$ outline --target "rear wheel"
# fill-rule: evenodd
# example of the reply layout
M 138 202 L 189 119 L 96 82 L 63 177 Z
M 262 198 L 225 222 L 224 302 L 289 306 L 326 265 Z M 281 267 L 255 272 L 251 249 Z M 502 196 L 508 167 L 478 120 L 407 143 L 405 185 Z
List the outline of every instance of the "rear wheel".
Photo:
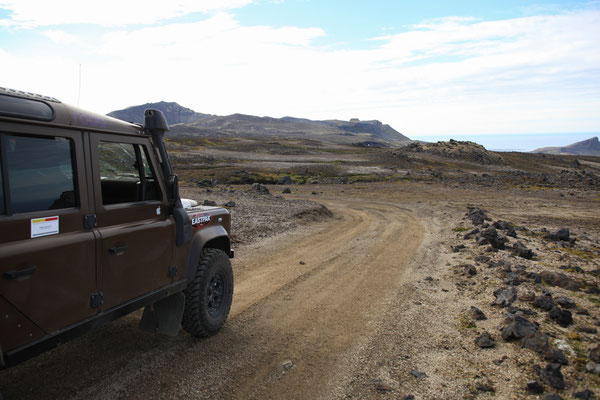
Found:
M 185 330 L 196 337 L 205 337 L 213 335 L 221 329 L 229 313 L 232 301 L 233 289 L 233 275 L 230 260 L 226 253 L 221 250 L 208 248 L 202 250 L 197 266 L 195 278 L 189 284 L 184 293 L 186 299 L 182 325 Z

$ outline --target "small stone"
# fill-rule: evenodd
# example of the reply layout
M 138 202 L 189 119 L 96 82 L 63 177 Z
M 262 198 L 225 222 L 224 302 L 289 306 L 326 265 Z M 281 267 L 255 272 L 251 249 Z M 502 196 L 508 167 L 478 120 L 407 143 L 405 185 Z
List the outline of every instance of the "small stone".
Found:
M 403 400 L 415 400 L 415 396 L 411 394 L 404 396 Z
M 567 297 L 562 296 L 556 298 L 556 303 L 560 305 L 561 307 L 569 309 L 575 307 L 576 303 Z
M 518 296 L 518 299 L 521 301 L 530 302 L 534 300 L 535 298 L 535 293 L 531 291 L 527 292 Z
M 587 400 L 594 400 L 595 398 L 595 393 L 588 389 L 582 391 L 574 393 L 573 397 L 578 399 Z
M 483 392 L 495 392 L 495 388 L 489 381 L 487 382 L 477 382 L 476 387 L 477 390 Z
M 284 194 L 291 194 L 291 190 L 290 188 L 286 188 L 281 192 Z
M 565 384 L 563 376 L 560 370 L 563 365 L 556 363 L 550 363 L 541 371 L 540 375 L 543 381 L 553 388 L 561 390 L 565 388 Z
M 495 341 L 493 337 L 487 332 L 484 332 L 484 333 L 477 337 L 475 341 L 476 344 L 481 348 L 491 348 L 495 347 Z
M 573 322 L 573 320 L 571 312 L 567 310 L 564 310 L 557 306 L 552 309 L 548 314 L 551 319 L 556 321 L 560 326 L 565 327 L 570 326 Z
M 469 315 L 472 319 L 477 320 L 486 320 L 487 318 L 487 316 L 479 309 L 477 307 L 471 306 L 471 308 L 469 312 Z
M 235 207 L 236 205 L 237 204 L 233 201 L 229 201 L 226 203 L 222 205 L 225 207 Z
M 539 382 L 535 380 L 532 380 L 527 382 L 527 391 L 531 394 L 542 394 L 544 391 L 544 387 Z
M 471 276 L 473 276 L 477 274 L 477 269 L 472 265 L 469 264 L 465 265 L 465 273 Z
M 301 265 L 305 265 L 305 262 L 301 260 L 299 263 Z
M 533 307 L 539 308 L 545 311 L 549 311 L 556 307 L 555 303 L 550 295 L 545 295 L 541 296 L 537 296 L 532 303 Z
M 386 385 L 380 382 L 378 384 L 377 382 L 376 389 L 377 391 L 383 393 L 387 392 L 391 392 L 395 390 L 393 387 Z
M 556 393 L 552 392 L 545 395 L 540 399 L 543 400 L 563 400 L 563 398 L 559 395 Z
M 530 272 L 526 274 L 526 277 L 536 283 L 540 283 L 542 282 L 542 278 L 540 274 L 534 272 Z
M 466 246 L 462 244 L 461 245 L 453 246 L 452 247 L 452 251 L 456 253 L 461 251 L 461 250 L 466 248 Z
M 292 360 L 288 360 L 284 362 L 281 365 L 284 371 L 288 371 L 292 369 L 294 366 L 294 364 Z
M 520 281 L 518 273 L 514 272 L 510 272 L 512 273 L 508 273 L 503 283 L 507 285 L 516 286 L 520 285 L 521 283 L 521 279 Z
M 415 378 L 420 379 L 425 378 L 427 377 L 426 373 L 424 373 L 415 369 L 414 368 L 411 372 L 411 373 Z
M 493 293 L 496 298 L 493 304 L 498 306 L 505 307 L 513 303 L 517 298 L 517 290 L 513 287 L 506 289 L 498 289 Z
M 211 200 L 204 200 L 203 202 L 203 206 L 213 206 L 213 207 L 217 206 L 216 202 Z
M 258 183 L 253 183 L 251 187 L 252 189 L 253 190 L 261 194 L 270 195 L 270 191 L 269 190 L 265 185 Z
M 591 361 L 586 364 L 586 370 L 591 373 L 594 373 L 600 375 L 600 363 L 596 363 Z
M 490 257 L 483 255 L 479 255 L 474 258 L 474 261 L 484 263 L 486 263 L 490 261 Z

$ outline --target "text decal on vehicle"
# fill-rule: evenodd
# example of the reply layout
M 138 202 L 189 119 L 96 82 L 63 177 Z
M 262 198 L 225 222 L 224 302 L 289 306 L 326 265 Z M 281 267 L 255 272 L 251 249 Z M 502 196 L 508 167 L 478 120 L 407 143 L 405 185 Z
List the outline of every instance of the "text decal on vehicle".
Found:
M 52 216 L 43 218 L 31 219 L 31 238 L 41 237 L 44 236 L 58 234 L 59 232 L 59 216 Z
M 211 216 L 208 214 L 195 214 L 191 216 L 191 220 L 192 226 L 195 229 L 200 229 L 210 224 L 211 220 Z

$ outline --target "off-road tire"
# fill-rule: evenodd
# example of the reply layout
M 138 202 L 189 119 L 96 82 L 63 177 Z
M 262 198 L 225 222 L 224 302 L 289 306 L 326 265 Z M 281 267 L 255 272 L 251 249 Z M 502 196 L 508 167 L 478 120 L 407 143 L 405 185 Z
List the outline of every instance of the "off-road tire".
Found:
M 219 331 L 225 322 L 230 310 L 233 293 L 233 274 L 230 260 L 226 253 L 218 249 L 207 248 L 202 250 L 197 266 L 195 278 L 190 282 L 184 291 L 185 299 L 185 305 L 182 326 L 187 332 L 196 337 L 205 337 L 213 335 Z

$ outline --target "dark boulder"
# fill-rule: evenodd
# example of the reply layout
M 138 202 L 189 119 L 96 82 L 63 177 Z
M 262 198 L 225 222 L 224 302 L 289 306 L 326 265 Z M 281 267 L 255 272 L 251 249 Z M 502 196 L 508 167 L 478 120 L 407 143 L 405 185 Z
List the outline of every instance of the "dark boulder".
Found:
M 577 399 L 586 400 L 594 400 L 595 398 L 595 393 L 588 389 L 582 391 L 574 393 L 573 397 Z
M 550 240 L 555 241 L 567 241 L 567 243 L 570 239 L 570 232 L 568 228 L 561 228 L 556 231 L 548 233 L 547 233 L 545 237 Z
M 532 350 L 540 354 L 544 354 L 547 353 L 550 347 L 548 340 L 548 336 L 546 334 L 539 332 L 535 332 L 521 339 L 521 344 L 523 348 L 527 348 Z
M 468 207 L 467 217 L 472 221 L 473 225 L 477 226 L 478 225 L 482 225 L 486 219 L 489 220 L 489 218 L 484 210 L 483 210 L 479 208 L 472 207 Z
M 576 304 L 575 302 L 568 298 L 563 296 L 556 298 L 556 303 L 562 307 L 567 309 L 574 308 Z
M 538 332 L 538 327 L 533 323 L 526 318 L 518 315 L 513 318 L 509 320 L 508 325 L 503 327 L 502 332 L 502 336 L 505 341 L 509 341 L 522 338 L 535 333 Z
M 581 284 L 562 273 L 555 272 L 549 271 L 543 271 L 541 274 L 542 279 L 548 284 L 552 286 L 558 286 L 571 291 L 577 291 L 581 289 Z
M 536 254 L 530 249 L 525 246 L 521 241 L 517 241 L 512 247 L 512 254 L 519 257 L 527 259 L 532 259 Z
M 540 296 L 536 296 L 532 303 L 533 307 L 539 308 L 545 311 L 549 311 L 553 309 L 556 305 L 553 300 L 551 296 L 552 295 L 544 295 Z
M 471 306 L 471 308 L 469 312 L 469 315 L 472 319 L 477 320 L 486 320 L 487 318 L 487 316 L 479 309 L 477 307 Z
M 527 382 L 527 391 L 531 394 L 541 394 L 544 392 L 544 388 L 542 384 L 541 385 L 538 381 L 532 380 Z
M 278 179 L 277 184 L 280 185 L 289 185 L 293 183 L 291 177 L 286 175 Z
M 557 363 L 563 365 L 568 365 L 568 360 L 564 354 L 560 349 L 552 349 L 547 352 L 544 357 L 545 360 L 551 363 Z
M 565 327 L 570 326 L 573 322 L 572 315 L 570 311 L 561 309 L 560 307 L 556 306 L 548 313 L 549 318 L 557 322 L 560 326 Z
M 563 365 L 556 363 L 550 363 L 541 371 L 540 375 L 541 379 L 550 386 L 555 389 L 565 389 L 565 384 L 563 375 L 560 370 Z
M 495 249 L 505 249 L 505 243 L 508 241 L 505 236 L 499 234 L 495 228 L 491 227 L 483 230 L 477 235 L 477 244 L 484 245 L 489 244 Z
M 253 190 L 261 194 L 269 195 L 270 193 L 269 189 L 264 185 L 259 183 L 253 183 L 251 187 L 252 189 Z
M 475 343 L 481 348 L 491 348 L 495 347 L 495 341 L 493 337 L 487 332 L 485 332 L 479 336 L 475 339 Z

